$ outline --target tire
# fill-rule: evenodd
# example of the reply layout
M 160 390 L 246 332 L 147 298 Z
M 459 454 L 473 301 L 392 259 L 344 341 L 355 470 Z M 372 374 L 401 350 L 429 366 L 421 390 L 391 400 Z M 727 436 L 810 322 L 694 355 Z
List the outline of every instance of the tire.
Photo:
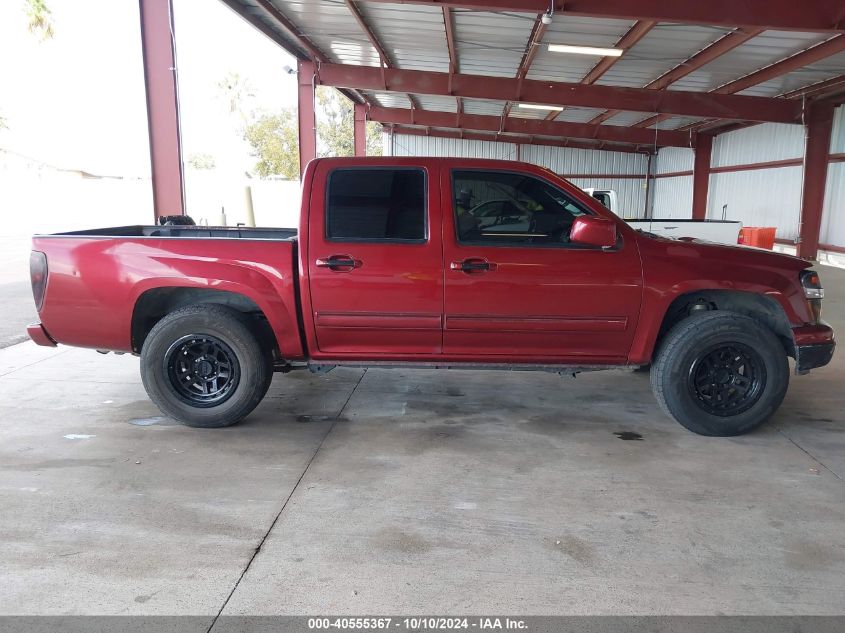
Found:
M 710 311 L 685 318 L 669 331 L 659 346 L 651 371 L 651 382 L 654 395 L 663 411 L 690 431 L 704 436 L 727 437 L 747 433 L 769 419 L 783 401 L 789 383 L 789 368 L 786 354 L 780 342 L 768 328 L 747 316 L 725 311 Z
M 254 324 L 242 313 L 225 306 L 206 304 L 185 307 L 168 314 L 153 327 L 143 344 L 140 364 L 142 381 L 149 397 L 164 414 L 189 426 L 201 428 L 219 428 L 233 425 L 247 416 L 262 400 L 272 380 L 272 359 L 269 347 L 261 343 Z

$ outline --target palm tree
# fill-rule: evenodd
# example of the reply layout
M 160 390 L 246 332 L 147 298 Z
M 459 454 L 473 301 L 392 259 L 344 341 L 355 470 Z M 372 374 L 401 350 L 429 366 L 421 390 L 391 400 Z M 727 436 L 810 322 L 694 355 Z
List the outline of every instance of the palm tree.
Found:
M 246 101 L 255 97 L 255 93 L 253 88 L 248 79 L 243 77 L 237 72 L 230 71 L 217 85 L 228 105 L 229 114 L 237 114 L 244 124 L 247 117 L 244 111 L 244 105 Z
M 29 31 L 43 41 L 52 38 L 54 35 L 52 13 L 46 4 L 45 0 L 25 0 L 25 9 L 29 20 L 28 27 Z

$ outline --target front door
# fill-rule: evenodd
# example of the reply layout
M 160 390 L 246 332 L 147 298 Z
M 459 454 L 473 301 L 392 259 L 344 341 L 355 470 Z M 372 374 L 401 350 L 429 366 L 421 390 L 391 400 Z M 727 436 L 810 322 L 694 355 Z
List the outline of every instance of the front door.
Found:
M 565 184 L 543 175 L 494 170 L 456 169 L 442 175 L 444 216 L 445 297 L 444 356 L 498 357 L 509 362 L 624 363 L 636 328 L 641 299 L 642 281 L 640 260 L 636 243 L 621 236 L 617 246 L 606 250 L 570 243 L 568 234 L 575 216 L 596 213 Z
M 430 195 L 433 181 L 436 192 L 438 175 L 426 160 L 397 167 L 386 161 L 385 166 L 350 167 L 325 159 L 318 166 L 313 181 L 326 183 L 325 189 L 316 186 L 311 193 L 307 260 L 312 315 L 319 357 L 401 358 L 410 355 L 428 355 L 441 353 L 443 284 L 439 194 Z

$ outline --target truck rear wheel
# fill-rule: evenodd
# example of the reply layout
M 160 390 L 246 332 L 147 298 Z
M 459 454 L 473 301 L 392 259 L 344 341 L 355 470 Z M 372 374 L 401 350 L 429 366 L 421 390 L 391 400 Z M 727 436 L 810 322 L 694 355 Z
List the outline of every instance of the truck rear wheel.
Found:
M 143 383 L 150 398 L 164 414 L 192 427 L 217 428 L 235 424 L 248 415 L 264 397 L 272 380 L 272 361 L 269 351 L 262 346 L 246 316 L 234 309 L 217 305 L 207 304 L 184 307 L 167 315 L 154 326 L 145 340 L 141 353 L 141 374 Z
M 711 311 L 689 317 L 671 329 L 661 343 L 651 370 L 651 381 L 654 394 L 662 409 L 687 429 L 701 435 L 723 437 L 741 435 L 764 423 L 777 409 L 783 401 L 789 382 L 788 362 L 782 345 L 770 330 L 747 316 L 725 311 Z

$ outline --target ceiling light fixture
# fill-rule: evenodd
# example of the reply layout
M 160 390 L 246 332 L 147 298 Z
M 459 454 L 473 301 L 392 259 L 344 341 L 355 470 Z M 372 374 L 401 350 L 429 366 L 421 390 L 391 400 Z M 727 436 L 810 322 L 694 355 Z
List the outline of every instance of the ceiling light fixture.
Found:
M 583 46 L 555 44 L 549 44 L 548 48 L 548 52 L 568 53 L 601 56 L 618 57 L 622 55 L 624 49 L 614 48 L 606 48 Z
M 563 107 L 558 106 L 544 105 L 535 104 L 519 103 L 518 106 L 521 109 L 527 109 L 549 111 L 562 111 Z

